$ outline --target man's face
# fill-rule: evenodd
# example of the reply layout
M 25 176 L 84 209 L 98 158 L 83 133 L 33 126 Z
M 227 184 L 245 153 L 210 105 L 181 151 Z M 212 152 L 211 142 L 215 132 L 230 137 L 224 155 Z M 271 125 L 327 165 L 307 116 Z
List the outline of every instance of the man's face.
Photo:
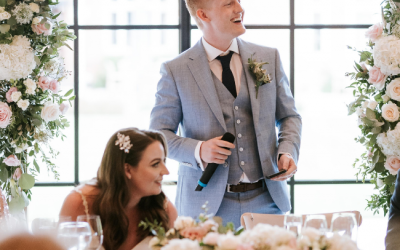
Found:
M 214 0 L 209 3 L 208 7 L 205 11 L 211 20 L 210 24 L 214 33 L 227 39 L 233 39 L 245 33 L 245 28 L 243 22 L 244 11 L 241 5 L 240 0 Z

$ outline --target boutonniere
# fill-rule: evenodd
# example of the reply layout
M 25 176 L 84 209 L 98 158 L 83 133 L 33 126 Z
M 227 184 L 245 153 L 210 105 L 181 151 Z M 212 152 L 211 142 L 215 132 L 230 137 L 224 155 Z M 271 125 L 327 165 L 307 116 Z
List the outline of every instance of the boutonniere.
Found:
M 267 74 L 265 69 L 262 69 L 262 66 L 266 64 L 268 64 L 268 62 L 258 62 L 254 59 L 252 57 L 253 55 L 248 59 L 249 67 L 250 72 L 254 79 L 256 83 L 255 85 L 256 91 L 256 98 L 258 98 L 258 91 L 259 87 L 263 85 L 271 82 L 271 79 L 270 74 Z

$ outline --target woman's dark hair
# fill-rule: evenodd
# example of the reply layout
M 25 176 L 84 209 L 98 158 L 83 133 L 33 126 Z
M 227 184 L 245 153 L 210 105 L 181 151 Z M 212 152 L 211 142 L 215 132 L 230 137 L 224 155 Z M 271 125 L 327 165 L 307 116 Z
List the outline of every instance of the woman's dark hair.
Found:
M 146 148 L 151 144 L 157 141 L 161 143 L 164 148 L 165 156 L 167 155 L 167 146 L 165 138 L 161 133 L 154 131 L 145 131 L 134 128 L 130 128 L 120 130 L 113 135 L 108 142 L 97 174 L 97 186 L 100 191 L 93 203 L 93 213 L 100 215 L 103 227 L 104 241 L 103 245 L 106 250 L 118 249 L 123 243 L 127 239 L 129 223 L 128 218 L 125 212 L 125 209 L 131 197 L 131 191 L 129 188 L 124 166 L 127 163 L 134 167 L 138 165 Z M 140 218 L 147 219 L 152 222 L 155 220 L 162 223 L 167 231 L 169 219 L 166 211 L 164 207 L 166 198 L 163 192 L 158 195 L 144 197 L 139 201 Z M 118 133 L 129 136 L 132 146 L 129 151 L 129 153 L 125 153 L 119 146 L 115 145 Z M 149 231 L 138 228 L 138 237 L 142 239 L 149 235 Z

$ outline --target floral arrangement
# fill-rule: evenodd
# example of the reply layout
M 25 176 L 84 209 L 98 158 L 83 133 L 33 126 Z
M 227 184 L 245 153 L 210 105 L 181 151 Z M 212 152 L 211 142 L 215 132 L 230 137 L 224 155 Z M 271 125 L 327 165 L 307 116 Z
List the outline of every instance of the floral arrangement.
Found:
M 69 47 L 66 42 L 77 37 L 68 30 L 66 22 L 56 20 L 60 13 L 56 14 L 52 13 L 52 7 L 58 4 L 58 0 L 0 0 L 0 184 L 6 195 L 10 212 L 22 211 L 28 205 L 31 198 L 31 193 L 30 189 L 34 186 L 35 178 L 41 169 L 36 160 L 39 156 L 42 162 L 47 166 L 47 170 L 53 173 L 55 178 L 59 178 L 56 167 L 52 160 L 58 153 L 53 150 L 49 144 L 50 139 L 57 137 L 65 138 L 61 130 L 70 125 L 64 116 L 75 97 L 71 95 L 73 91 L 72 89 L 61 95 L 61 81 L 71 74 L 64 67 L 63 59 L 59 54 L 59 49 L 64 46 Z
M 270 74 L 267 74 L 265 69 L 262 69 L 262 66 L 270 63 L 266 62 L 257 62 L 254 58 L 253 60 L 252 54 L 251 58 L 248 58 L 249 69 L 256 83 L 255 85 L 256 91 L 256 100 L 258 97 L 258 93 L 259 87 L 271 82 L 271 78 Z
M 252 230 L 239 230 L 235 231 L 233 223 L 229 223 L 223 227 L 221 218 L 208 216 L 201 214 L 197 222 L 190 217 L 179 216 L 174 223 L 174 228 L 169 229 L 166 233 L 162 225 L 156 222 L 152 223 L 148 221 L 139 223 L 142 228 L 151 230 L 156 236 L 151 239 L 149 245 L 152 250 L 340 250 L 358 250 L 357 245 L 349 237 L 336 234 L 329 238 L 322 234 L 318 230 L 311 228 L 303 228 L 301 237 L 296 237 L 296 234 L 279 227 L 265 224 L 257 224 Z

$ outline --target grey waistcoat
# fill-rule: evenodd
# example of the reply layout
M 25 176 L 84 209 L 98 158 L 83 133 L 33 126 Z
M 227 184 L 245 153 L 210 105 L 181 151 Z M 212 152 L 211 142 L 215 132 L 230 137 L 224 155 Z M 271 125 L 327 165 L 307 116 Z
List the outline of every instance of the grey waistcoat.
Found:
M 218 78 L 213 73 L 212 75 L 216 88 L 228 132 L 233 133 L 236 137 L 235 144 L 236 148 L 231 150 L 232 154 L 228 159 L 229 172 L 228 179 L 228 184 L 236 184 L 238 183 L 243 172 L 244 172 L 252 183 L 263 177 L 262 170 L 257 145 L 256 135 L 253 120 L 250 98 L 248 90 L 247 81 L 244 72 L 242 72 L 239 94 L 236 99 L 232 95 Z

